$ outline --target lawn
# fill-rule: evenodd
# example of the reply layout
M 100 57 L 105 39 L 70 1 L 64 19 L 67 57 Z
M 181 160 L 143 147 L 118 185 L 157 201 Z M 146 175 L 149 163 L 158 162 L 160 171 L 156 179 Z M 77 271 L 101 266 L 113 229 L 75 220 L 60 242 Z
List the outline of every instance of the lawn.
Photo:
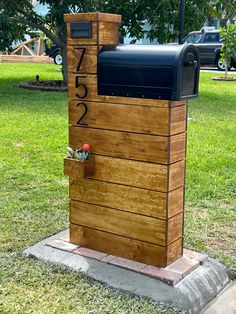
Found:
M 23 90 L 17 87 L 20 82 L 34 79 L 37 73 L 41 79 L 60 79 L 61 75 L 54 65 L 0 64 L 0 122 L 1 191 L 0 196 L 1 205 L 0 212 L 0 313 L 149 313 L 177 313 L 170 308 L 164 308 L 146 300 L 133 297 L 109 288 L 65 269 L 38 261 L 27 259 L 21 256 L 22 250 L 43 238 L 67 227 L 68 197 L 68 182 L 63 173 L 63 160 L 68 142 L 67 127 L 67 93 L 44 92 Z M 185 235 L 185 247 L 210 254 L 226 265 L 232 278 L 236 278 L 235 238 L 236 212 L 236 93 L 235 82 L 216 82 L 209 79 L 213 74 L 201 74 L 200 97 L 190 102 L 189 111 L 188 139 Z

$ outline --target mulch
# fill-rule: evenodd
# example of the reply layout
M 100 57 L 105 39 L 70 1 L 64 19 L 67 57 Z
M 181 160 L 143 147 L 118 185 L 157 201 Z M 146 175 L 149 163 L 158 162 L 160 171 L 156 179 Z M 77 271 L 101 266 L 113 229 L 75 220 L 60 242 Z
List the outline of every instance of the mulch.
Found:
M 67 91 L 67 84 L 65 81 L 61 80 L 51 80 L 43 81 L 40 80 L 36 81 L 26 82 L 19 84 L 19 87 L 26 89 L 34 90 L 49 91 L 63 91 L 61 92 Z
M 210 79 L 213 79 L 211 80 L 222 81 L 236 81 L 236 78 L 230 77 L 227 78 L 223 77 L 214 77 Z

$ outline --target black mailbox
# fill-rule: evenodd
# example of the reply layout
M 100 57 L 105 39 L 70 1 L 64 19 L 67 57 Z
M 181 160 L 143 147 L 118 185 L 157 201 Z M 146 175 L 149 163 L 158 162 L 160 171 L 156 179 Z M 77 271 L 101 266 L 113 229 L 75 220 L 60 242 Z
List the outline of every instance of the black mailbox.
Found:
M 189 44 L 179 45 L 173 43 L 168 45 L 128 45 L 106 46 L 100 51 L 98 59 L 98 94 L 103 95 L 129 97 L 142 98 L 160 99 L 177 100 L 193 98 L 197 96 L 198 92 L 199 72 L 200 68 L 198 51 L 193 45 Z

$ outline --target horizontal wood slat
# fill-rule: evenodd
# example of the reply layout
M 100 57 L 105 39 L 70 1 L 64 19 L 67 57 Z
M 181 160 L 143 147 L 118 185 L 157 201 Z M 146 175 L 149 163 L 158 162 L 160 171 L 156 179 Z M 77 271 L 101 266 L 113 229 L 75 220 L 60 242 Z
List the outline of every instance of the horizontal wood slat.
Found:
M 164 193 L 141 189 L 99 181 L 86 179 L 74 179 L 70 178 L 70 198 L 75 200 L 107 207 L 109 207 L 125 211 L 157 218 L 164 219 L 169 218 L 183 211 L 183 187 L 180 188 L 168 193 Z M 168 208 L 167 205 L 167 197 L 168 199 Z
M 91 45 L 117 45 L 119 42 L 119 23 L 107 22 L 99 21 L 101 22 L 92 21 L 92 37 L 90 38 L 71 38 L 71 27 L 70 23 L 67 23 L 67 44 L 68 46 Z M 99 31 L 99 36 L 98 34 Z
M 83 127 L 69 126 L 69 143 L 71 147 L 76 148 L 81 147 L 85 143 L 89 143 L 91 146 L 91 151 L 95 154 L 120 158 L 124 158 L 163 164 L 173 163 L 181 160 L 185 158 L 185 133 L 171 136 L 169 141 L 169 137 L 130 133 L 97 129 Z
M 68 72 L 71 73 L 92 73 L 96 74 L 97 72 L 97 61 L 98 47 L 94 46 L 80 46 L 76 47 L 70 46 L 67 49 L 67 58 Z
M 151 134 L 168 136 L 186 131 L 186 104 L 179 107 L 171 108 L 159 108 L 155 106 L 129 105 L 94 102 L 82 102 L 85 104 L 81 106 L 81 101 L 75 99 L 70 101 L 69 106 L 69 124 L 76 125 L 79 119 L 84 113 L 86 105 L 88 110 L 81 122 L 88 125 L 89 127 L 113 130 Z
M 183 105 L 187 103 L 187 100 L 176 101 L 162 100 L 152 99 L 136 98 L 126 97 L 106 96 L 97 94 L 97 75 L 93 74 L 83 74 L 85 75 L 80 74 L 78 75 L 74 74 L 70 74 L 68 78 L 68 94 L 70 99 L 78 98 L 76 95 L 77 93 L 80 97 L 79 98 L 82 101 L 94 101 L 114 103 L 144 105 L 162 107 L 173 107 Z M 80 83 L 79 87 L 76 87 L 76 81 Z M 87 93 L 85 93 L 85 85 L 87 89 Z
M 157 191 L 164 192 L 173 190 L 184 185 L 184 171 L 185 161 L 183 160 L 169 166 L 150 163 L 145 163 L 137 161 L 108 157 L 96 155 L 92 155 L 94 160 L 94 172 L 90 178 L 106 182 L 115 183 Z M 64 159 L 64 171 L 65 175 L 75 178 L 81 178 L 81 162 L 68 158 Z M 168 175 L 168 168 L 170 169 Z
M 74 179 L 70 178 L 70 198 L 76 200 L 99 205 L 102 206 L 114 208 L 121 210 L 163 219 L 166 219 L 167 214 L 166 211 L 166 200 L 167 194 L 165 193 L 158 192 L 141 189 L 109 183 L 94 180 L 90 180 Z
M 129 259 L 155 266 L 160 267 L 166 267 L 166 248 L 156 245 L 128 238 L 89 228 L 72 224 L 70 224 L 70 241 L 75 244 L 92 249 Z
M 158 219 L 127 212 L 121 211 L 115 209 L 79 202 L 74 201 L 70 201 L 70 223 L 80 225 L 87 227 L 127 237 L 134 239 L 143 241 L 164 246 L 166 245 L 166 221 Z
M 92 24 L 92 37 L 90 38 L 81 38 L 75 39 L 77 38 L 71 38 L 71 27 L 70 23 L 67 23 L 66 28 L 67 26 L 67 46 L 75 46 L 92 45 L 98 45 L 98 40 L 97 36 L 98 30 L 98 22 L 93 21 Z
M 167 246 L 167 264 L 166 266 L 171 264 L 181 257 L 183 254 L 183 239 L 182 237 L 180 238 L 174 242 Z

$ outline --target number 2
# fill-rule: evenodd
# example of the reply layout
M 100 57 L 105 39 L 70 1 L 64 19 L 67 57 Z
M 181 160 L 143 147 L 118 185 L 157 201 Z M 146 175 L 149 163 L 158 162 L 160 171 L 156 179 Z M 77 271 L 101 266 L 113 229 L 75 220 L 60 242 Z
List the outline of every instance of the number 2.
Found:
M 87 126 L 89 124 L 81 123 L 82 120 L 86 115 L 88 111 L 87 105 L 86 104 L 81 102 L 82 103 L 78 103 L 77 106 L 83 105 L 82 106 L 84 107 L 84 111 L 82 115 L 79 119 L 76 124 L 83 125 Z

